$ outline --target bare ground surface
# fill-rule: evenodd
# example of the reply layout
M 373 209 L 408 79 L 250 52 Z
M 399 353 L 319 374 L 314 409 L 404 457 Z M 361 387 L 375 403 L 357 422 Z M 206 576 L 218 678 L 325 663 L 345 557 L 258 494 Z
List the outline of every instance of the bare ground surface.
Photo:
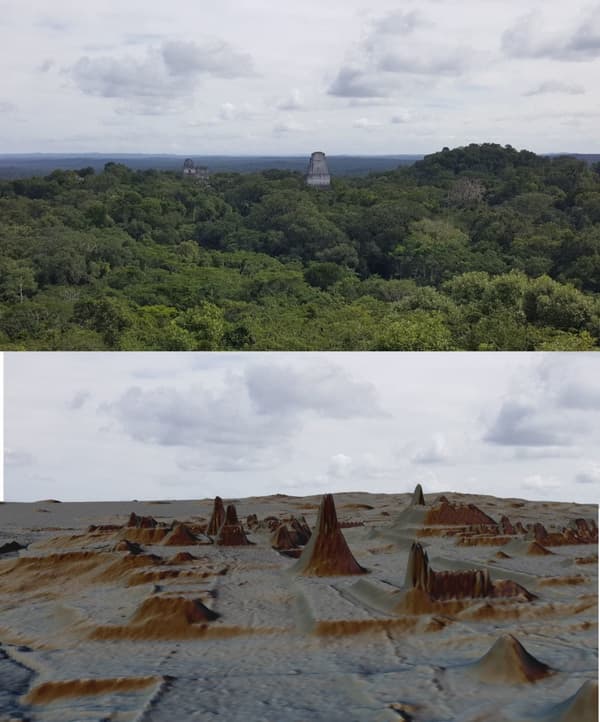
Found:
M 0 721 L 25 720 L 45 722 L 215 720 L 313 721 L 412 720 L 419 722 L 591 722 L 598 719 L 595 687 L 590 682 L 576 700 L 569 699 L 598 675 L 598 541 L 575 542 L 562 530 L 575 528 L 576 518 L 597 522 L 598 507 L 446 493 L 450 508 L 436 504 L 437 495 L 425 495 L 426 506 L 409 506 L 412 494 L 344 493 L 333 497 L 348 548 L 364 574 L 319 577 L 300 573 L 307 565 L 272 548 L 272 531 L 264 520 L 304 516 L 314 531 L 321 498 L 278 496 L 224 501 L 235 505 L 249 545 L 233 546 L 211 545 L 203 534 L 213 510 L 213 500 L 150 502 L 0 504 L 0 544 L 16 540 L 27 548 L 0 555 Z M 406 576 L 411 543 L 417 538 L 435 575 L 436 597 L 407 597 Z M 512 580 L 531 595 L 461 597 L 451 584 L 465 570 L 483 570 L 491 589 L 506 590 L 502 580 Z M 471 522 L 467 504 L 473 504 L 497 525 L 503 515 L 525 529 L 515 533 Z M 199 541 L 182 547 L 165 542 L 167 526 L 176 519 L 187 526 L 169 538 L 186 540 L 190 529 Z M 157 521 L 159 531 L 126 525 L 131 512 Z M 551 554 L 536 549 L 534 523 L 542 523 L 552 544 L 538 544 Z M 339 537 L 335 544 L 311 545 L 319 549 L 340 549 Z M 140 544 L 134 554 L 123 539 Z

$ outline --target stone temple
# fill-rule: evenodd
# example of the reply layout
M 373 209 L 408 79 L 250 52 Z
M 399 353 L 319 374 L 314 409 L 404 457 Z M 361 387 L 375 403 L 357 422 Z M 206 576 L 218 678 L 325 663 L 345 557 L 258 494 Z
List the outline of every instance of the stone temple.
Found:
M 184 160 L 183 169 L 183 177 L 194 178 L 204 182 L 208 181 L 209 175 L 209 171 L 207 167 L 203 166 L 196 166 L 193 160 L 189 158 Z
M 325 188 L 330 186 L 331 179 L 324 153 L 322 152 L 313 152 L 311 155 L 306 176 L 306 184 L 309 186 Z

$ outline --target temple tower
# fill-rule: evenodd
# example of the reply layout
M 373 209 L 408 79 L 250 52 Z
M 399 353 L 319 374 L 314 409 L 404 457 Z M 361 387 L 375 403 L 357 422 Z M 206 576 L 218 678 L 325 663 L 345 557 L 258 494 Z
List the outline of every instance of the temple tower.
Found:
M 306 183 L 308 186 L 326 188 L 330 186 L 331 180 L 324 152 L 312 152 L 306 176 Z

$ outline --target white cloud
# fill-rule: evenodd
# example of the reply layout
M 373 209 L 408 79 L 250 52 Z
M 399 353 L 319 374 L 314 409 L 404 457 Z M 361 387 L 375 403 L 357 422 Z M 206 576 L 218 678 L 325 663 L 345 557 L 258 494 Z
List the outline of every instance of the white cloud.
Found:
M 411 462 L 419 464 L 432 464 L 441 463 L 449 461 L 450 456 L 447 441 L 444 434 L 439 433 L 434 435 L 430 442 L 416 451 L 411 458 Z
M 371 130 L 379 128 L 382 124 L 380 122 L 370 119 L 366 117 L 361 117 L 354 121 L 353 127 L 367 130 Z
M 304 109 L 305 105 L 301 91 L 295 87 L 291 92 L 289 96 L 278 102 L 276 106 L 278 110 L 291 111 Z

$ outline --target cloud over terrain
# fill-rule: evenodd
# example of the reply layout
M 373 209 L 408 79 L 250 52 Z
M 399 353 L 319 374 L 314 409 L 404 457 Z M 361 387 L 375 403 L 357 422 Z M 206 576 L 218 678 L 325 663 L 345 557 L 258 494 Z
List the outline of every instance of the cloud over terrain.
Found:
M 600 464 L 598 439 L 600 382 L 594 354 L 186 354 L 47 354 L 7 355 L 5 362 L 6 498 L 28 500 L 51 497 L 68 499 L 189 498 L 219 494 L 232 497 L 281 492 L 301 494 L 348 490 L 408 491 L 419 481 L 431 491 L 458 490 L 530 498 L 595 501 Z

